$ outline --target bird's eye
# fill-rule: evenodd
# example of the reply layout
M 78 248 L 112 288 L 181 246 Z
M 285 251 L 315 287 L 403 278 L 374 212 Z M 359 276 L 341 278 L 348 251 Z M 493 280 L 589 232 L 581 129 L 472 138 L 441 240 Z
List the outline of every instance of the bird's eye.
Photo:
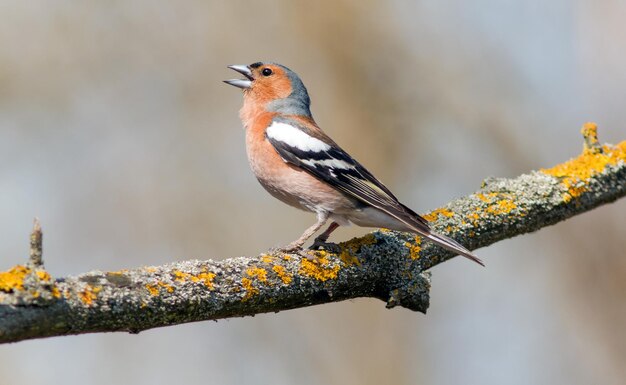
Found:
M 264 68 L 262 71 L 262 75 L 266 76 L 270 76 L 273 72 L 270 68 Z

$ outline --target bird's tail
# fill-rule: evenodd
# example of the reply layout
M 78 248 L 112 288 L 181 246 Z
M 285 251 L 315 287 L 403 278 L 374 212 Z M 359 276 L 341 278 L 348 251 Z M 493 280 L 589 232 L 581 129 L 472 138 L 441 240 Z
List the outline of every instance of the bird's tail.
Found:
M 400 204 L 403 210 L 404 210 L 403 215 L 393 215 L 398 219 L 405 223 L 417 233 L 434 243 L 442 247 L 465 257 L 483 266 L 485 265 L 479 258 L 474 255 L 466 248 L 454 240 L 446 236 L 433 232 L 430 228 L 428 221 L 404 205 Z
M 425 233 L 419 232 L 425 237 L 434 243 L 456 253 L 465 257 L 483 266 L 485 266 L 481 259 L 472 254 L 469 250 L 454 240 L 446 236 L 429 231 L 431 232 Z

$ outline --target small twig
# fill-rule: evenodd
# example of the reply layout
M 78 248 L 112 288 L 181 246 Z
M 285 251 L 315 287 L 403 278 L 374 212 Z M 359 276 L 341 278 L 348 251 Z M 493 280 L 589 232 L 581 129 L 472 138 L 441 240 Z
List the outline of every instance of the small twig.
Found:
M 34 217 L 34 223 L 32 232 L 30 236 L 30 263 L 34 268 L 43 266 L 42 253 L 42 240 L 43 236 L 39 219 Z
M 584 150 L 590 152 L 594 154 L 602 153 L 603 151 L 602 145 L 599 142 L 597 134 L 597 125 L 592 122 L 588 122 L 583 125 L 581 130 L 584 140 Z

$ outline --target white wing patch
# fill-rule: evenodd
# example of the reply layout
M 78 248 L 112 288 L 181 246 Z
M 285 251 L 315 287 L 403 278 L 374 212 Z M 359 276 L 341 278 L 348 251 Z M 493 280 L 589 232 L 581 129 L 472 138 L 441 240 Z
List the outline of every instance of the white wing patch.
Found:
M 324 167 L 327 167 L 331 169 L 353 169 L 354 166 L 342 160 L 336 159 L 325 159 L 321 160 L 311 159 L 306 160 L 301 160 L 302 162 L 316 168 L 316 165 L 320 165 Z
M 274 140 L 280 141 L 292 147 L 294 147 L 302 151 L 320 152 L 329 150 L 331 146 L 316 138 L 310 136 L 298 128 L 288 124 L 279 122 L 273 122 L 266 130 L 267 135 Z

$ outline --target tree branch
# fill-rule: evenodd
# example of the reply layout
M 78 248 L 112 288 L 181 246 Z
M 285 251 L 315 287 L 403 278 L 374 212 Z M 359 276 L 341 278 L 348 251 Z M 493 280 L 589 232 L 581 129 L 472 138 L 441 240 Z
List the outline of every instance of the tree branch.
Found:
M 429 302 L 430 275 L 426 270 L 452 257 L 450 253 L 410 234 L 381 230 L 339 244 L 338 252 L 316 251 L 306 256 L 269 253 L 253 258 L 232 258 L 221 261 L 188 261 L 159 266 L 109 272 L 92 271 L 79 276 L 54 279 L 44 270 L 41 258 L 41 231 L 36 221 L 31 241 L 31 261 L 0 273 L 0 343 L 43 337 L 109 331 L 126 331 L 134 333 L 151 328 L 190 322 L 253 315 L 361 297 L 375 297 L 387 302 L 387 307 L 401 306 L 411 310 L 425 312 Z M 437 231 L 451 236 L 473 250 L 513 236 L 537 230 L 626 195 L 626 140 L 616 146 L 598 144 L 595 124 L 587 123 L 583 128 L 585 145 L 581 156 L 551 168 L 525 174 L 513 179 L 486 179 L 479 191 L 449 203 L 425 215 Z

